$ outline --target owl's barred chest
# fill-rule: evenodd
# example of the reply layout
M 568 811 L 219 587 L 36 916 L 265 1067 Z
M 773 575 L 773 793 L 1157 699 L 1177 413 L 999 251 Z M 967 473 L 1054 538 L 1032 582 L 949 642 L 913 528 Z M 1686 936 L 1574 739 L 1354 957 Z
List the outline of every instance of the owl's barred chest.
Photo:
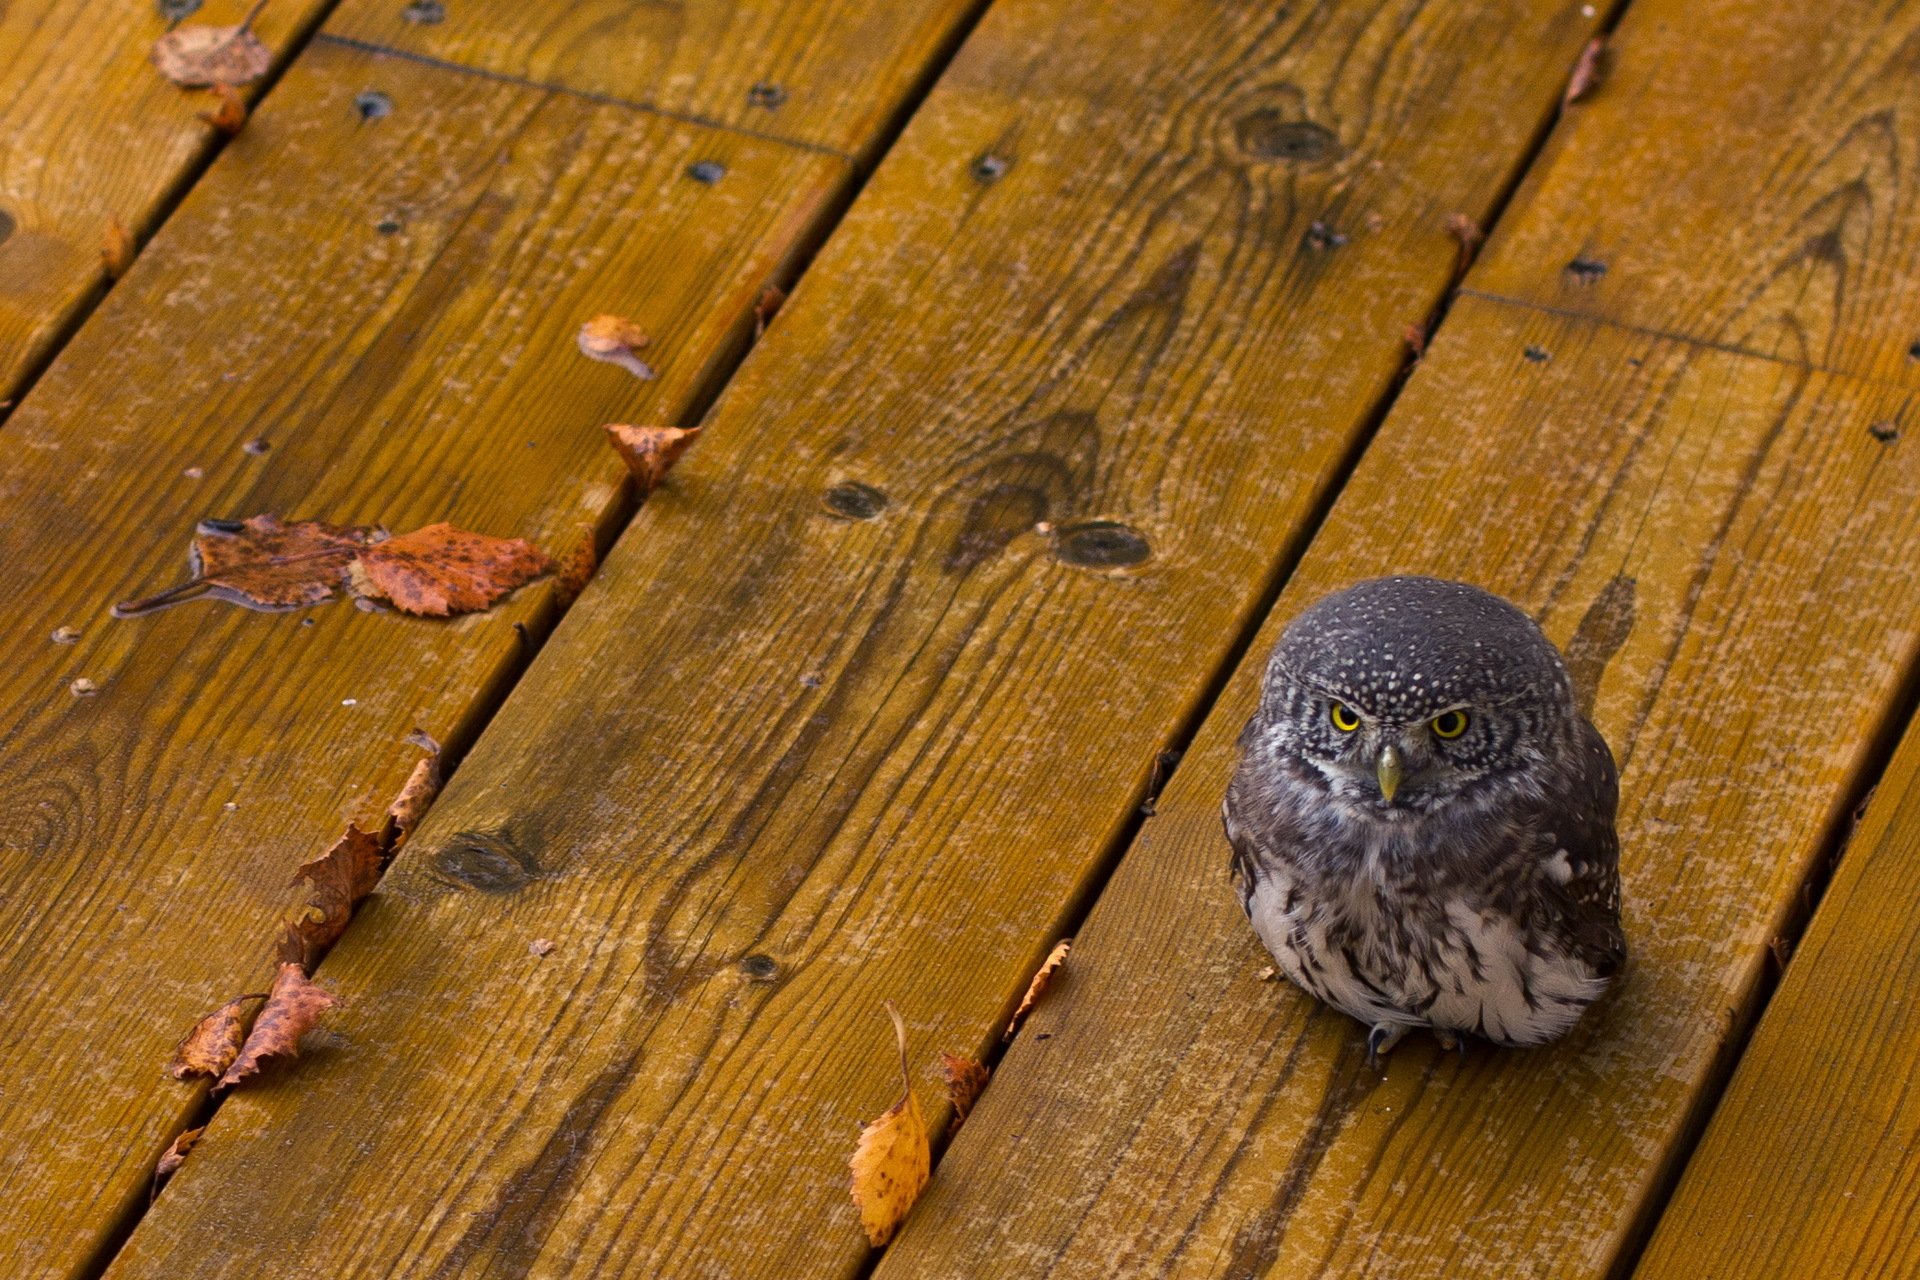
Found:
M 1502 893 L 1486 880 L 1462 883 L 1406 860 L 1391 840 L 1382 840 L 1327 869 L 1264 864 L 1245 902 L 1256 931 L 1290 980 L 1340 1010 L 1371 1025 L 1427 1026 L 1515 1045 L 1540 1043 L 1564 1033 L 1605 987 L 1605 981 L 1514 913 L 1528 899 L 1525 877 L 1541 873 L 1519 856 L 1503 870 Z

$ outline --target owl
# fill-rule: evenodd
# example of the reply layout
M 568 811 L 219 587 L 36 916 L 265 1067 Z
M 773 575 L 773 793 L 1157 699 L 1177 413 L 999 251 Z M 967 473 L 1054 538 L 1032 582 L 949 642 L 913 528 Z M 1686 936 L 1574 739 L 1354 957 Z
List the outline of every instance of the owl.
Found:
M 1560 654 L 1527 614 L 1471 585 L 1420 577 L 1390 577 L 1363 582 L 1317 601 L 1289 624 L 1269 659 L 1259 705 L 1240 738 L 1241 757 L 1222 806 L 1233 880 L 1256 934 L 1292 983 L 1365 1024 L 1371 1065 L 1409 1030 L 1427 1026 L 1448 1048 L 1470 1035 L 1508 1046 L 1536 1045 L 1563 1035 L 1604 991 L 1625 960 L 1615 824 L 1619 776 L 1607 743 L 1580 710 Z

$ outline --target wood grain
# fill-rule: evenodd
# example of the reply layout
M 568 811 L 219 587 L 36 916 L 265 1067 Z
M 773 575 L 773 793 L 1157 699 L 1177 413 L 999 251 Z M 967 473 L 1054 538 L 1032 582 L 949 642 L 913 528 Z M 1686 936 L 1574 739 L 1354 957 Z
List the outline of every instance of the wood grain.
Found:
M 879 1276 L 1603 1275 L 1648 1203 L 1765 963 L 1767 944 L 1844 807 L 1887 701 L 1920 654 L 1920 452 L 1889 450 L 1864 429 L 1876 416 L 1908 413 L 1904 391 L 1573 318 L 1463 298 L 1346 488 L 1259 638 L 1081 931 L 1068 966 L 1004 1061 L 879 1271 Z M 1285 621 L 1318 595 L 1356 579 L 1402 570 L 1476 581 L 1522 602 L 1562 644 L 1628 597 L 1633 622 L 1602 666 L 1594 713 L 1623 763 L 1621 829 L 1630 966 L 1623 984 L 1560 1045 L 1522 1052 L 1476 1047 L 1461 1058 L 1418 1036 L 1395 1050 L 1380 1076 L 1365 1069 L 1362 1028 L 1281 981 L 1260 981 L 1267 959 L 1230 892 L 1218 809 L 1266 654 Z
M 178 89 L 157 73 L 148 58 L 154 41 L 169 29 L 152 4 L 78 0 L 13 0 L 0 6 L 0 403 L 16 398 L 24 381 L 45 363 L 82 311 L 97 299 L 107 280 L 100 250 L 114 220 L 141 242 L 219 137 L 197 114 L 212 109 L 212 96 Z M 278 55 L 296 40 L 327 8 L 323 0 L 285 0 L 262 11 L 254 30 Z M 248 7 L 246 0 L 210 0 L 194 18 L 194 23 L 236 23 Z
M 1920 289 L 1920 220 L 1910 215 L 1920 184 L 1920 5 L 1849 0 L 1829 5 L 1784 5 L 1761 0 L 1690 3 L 1634 3 L 1613 42 L 1608 77 L 1593 97 L 1573 107 L 1530 173 L 1517 202 L 1529 216 L 1503 220 L 1470 284 L 1478 290 L 1832 369 L 1913 383 L 1920 378 Z
M 0 435 L 0 598 L 10 660 L 0 678 L 0 961 L 6 1077 L 0 1085 L 0 1274 L 71 1275 L 122 1215 L 145 1202 L 152 1163 L 203 1095 L 160 1074 L 175 1042 L 198 1015 L 236 992 L 261 989 L 293 868 L 325 847 L 348 819 L 377 819 L 420 756 L 404 739 L 415 728 L 457 745 L 521 661 L 520 626 L 543 630 L 552 612 L 547 583 L 488 613 L 446 623 L 358 613 L 344 603 L 299 614 L 257 614 L 203 601 L 132 621 L 109 618 L 109 606 L 182 579 L 194 520 L 262 512 L 409 528 L 440 519 L 565 550 L 621 508 L 621 472 L 599 425 L 681 416 L 745 342 L 758 290 L 784 274 L 836 201 L 850 170 L 839 159 L 554 93 L 317 43 L 193 192 Z M 573 341 L 581 320 L 602 310 L 630 315 L 652 335 L 653 384 L 580 357 Z M 390 94 L 392 115 L 363 121 L 354 100 L 368 88 Z M 685 172 L 702 158 L 726 164 L 725 180 L 705 186 Z M 52 642 L 58 627 L 79 629 L 77 644 Z M 68 691 L 76 677 L 98 686 L 91 698 Z
M 1916 1057 L 1920 1055 L 1920 922 L 1920 729 L 1914 729 L 1881 781 L 1777 993 L 1773 998 L 1635 1274 L 1644 1277 L 1795 1277 L 1824 1274 L 1891 1278 L 1920 1272 L 1920 1110 L 1914 1086 Z
M 1301 6 L 1286 13 L 1200 2 L 1090 6 L 1059 0 L 992 10 L 833 237 L 663 493 L 652 500 L 506 705 L 322 975 L 349 999 L 330 1052 L 279 1087 L 233 1097 L 115 1266 L 114 1276 L 827 1276 L 856 1274 L 868 1253 L 846 1190 L 846 1162 L 861 1124 L 899 1096 L 884 1000 L 906 1015 L 916 1079 L 930 1088 L 937 1049 L 982 1050 L 1137 804 L 1154 758 L 1207 696 L 1212 674 L 1400 367 L 1403 324 L 1426 316 L 1453 268 L 1449 213 L 1484 216 L 1588 32 L 1575 7 L 1470 3 Z
M 700 0 L 694 3 L 636 3 L 632 0 L 571 0 L 567 3 L 528 3 L 524 0 L 453 0 L 437 20 L 406 0 L 346 0 L 328 26 L 331 34 L 485 71 L 612 97 L 746 131 L 867 158 L 904 98 L 987 0 L 920 0 L 874 4 L 871 0 Z

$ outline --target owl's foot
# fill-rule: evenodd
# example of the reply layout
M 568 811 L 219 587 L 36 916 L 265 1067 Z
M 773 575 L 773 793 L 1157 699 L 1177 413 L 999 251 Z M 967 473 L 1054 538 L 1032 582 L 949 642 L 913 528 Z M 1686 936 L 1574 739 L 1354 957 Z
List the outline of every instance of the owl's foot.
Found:
M 1466 1052 L 1466 1042 L 1464 1036 L 1457 1035 L 1447 1029 L 1435 1027 L 1433 1033 L 1443 1051 L 1451 1051 L 1458 1050 L 1464 1058 Z
M 1404 1037 L 1408 1028 L 1404 1025 L 1385 1023 L 1378 1023 L 1371 1028 L 1367 1040 L 1367 1059 L 1369 1070 L 1375 1071 L 1379 1069 L 1381 1056 L 1389 1052 Z

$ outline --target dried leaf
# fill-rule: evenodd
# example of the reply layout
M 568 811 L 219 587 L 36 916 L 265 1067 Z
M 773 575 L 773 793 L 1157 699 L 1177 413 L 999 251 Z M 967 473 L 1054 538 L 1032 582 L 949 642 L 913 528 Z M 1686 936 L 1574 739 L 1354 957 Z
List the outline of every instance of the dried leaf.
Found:
M 659 484 L 683 452 L 691 445 L 702 428 L 642 427 L 625 424 L 607 424 L 605 428 L 613 445 L 632 473 L 642 496 L 650 494 Z
M 1275 966 L 1269 965 L 1259 970 L 1255 976 L 1257 981 L 1266 982 L 1274 980 L 1277 975 L 1277 970 Z
M 227 84 L 215 84 L 212 89 L 217 101 L 214 111 L 198 113 L 199 117 L 225 136 L 230 137 L 236 136 L 243 128 L 248 118 L 248 108 L 244 98 L 235 88 Z
M 182 1164 L 204 1132 L 204 1126 L 186 1130 L 179 1134 L 160 1157 L 155 1167 L 152 1190 L 155 1194 Z
M 345 585 L 348 565 L 371 538 L 369 529 L 337 527 L 320 521 L 284 522 L 268 512 L 243 521 L 203 520 L 196 528 L 189 555 L 191 579 L 148 598 L 117 604 L 113 611 L 116 617 L 130 617 L 211 589 L 266 609 L 288 609 L 325 602 Z
M 967 1117 L 974 1103 L 989 1081 L 990 1072 L 981 1062 L 972 1058 L 942 1052 L 940 1056 L 953 1113 L 949 1129 L 949 1135 L 957 1132 Z
M 1459 254 L 1456 270 L 1463 274 L 1471 264 L 1484 237 L 1484 232 L 1472 218 L 1463 213 L 1455 213 L 1448 218 L 1447 228 L 1459 243 Z
M 1059 941 L 1033 976 L 1027 990 L 1013 1016 L 1004 1035 L 1003 1040 L 1011 1040 L 1029 1012 L 1047 988 L 1059 968 L 1064 964 L 1074 939 L 1068 937 Z
M 556 948 L 556 944 L 547 938 L 538 938 L 529 943 L 529 952 L 536 957 L 543 957 L 553 952 Z
M 323 854 L 301 866 L 295 873 L 294 882 L 306 881 L 310 891 L 300 913 L 283 926 L 278 958 L 284 963 L 298 963 L 308 970 L 345 930 L 357 905 L 376 887 L 388 853 L 379 838 L 350 823 L 344 835 Z
M 125 274 L 134 260 L 136 248 L 132 235 L 117 216 L 112 216 L 109 220 L 103 235 L 101 250 L 102 264 L 110 278 L 117 281 Z
M 901 1100 L 864 1127 L 850 1162 L 851 1194 L 870 1242 L 877 1247 L 886 1244 L 911 1208 L 930 1176 L 930 1147 L 923 1114 L 912 1089 L 907 1063 L 905 1027 L 896 1009 L 889 1003 L 885 1008 L 895 1027 L 903 1089 Z
M 300 1037 L 313 1027 L 321 1016 L 341 1003 L 337 997 L 310 981 L 302 967 L 295 963 L 281 963 L 265 1006 L 261 1011 L 234 1062 L 215 1084 L 217 1089 L 227 1089 L 255 1075 L 271 1059 L 298 1056 Z
M 416 826 L 438 793 L 442 782 L 437 752 L 418 761 L 399 795 L 388 810 L 388 818 L 397 840 L 403 840 Z
M 594 529 L 583 526 L 572 548 L 558 562 L 556 568 L 555 596 L 557 605 L 563 609 L 570 606 L 580 595 L 598 567 L 597 542 Z
M 234 26 L 182 26 L 160 37 L 152 47 L 152 61 L 162 75 L 180 87 L 195 88 L 217 85 L 241 86 L 263 77 L 272 65 L 272 51 L 250 31 L 251 13 L 246 21 Z
M 610 314 L 601 314 L 591 318 L 582 325 L 577 338 L 579 350 L 591 359 L 617 364 L 643 379 L 653 379 L 654 371 L 633 353 L 649 344 L 650 339 L 637 325 L 623 317 Z
M 484 610 L 516 588 L 551 570 L 549 557 L 529 542 L 473 533 L 442 522 L 374 544 L 361 551 L 351 573 L 354 590 L 364 597 L 386 599 L 405 613 L 438 617 Z
M 757 300 L 754 311 L 756 340 L 763 335 L 766 329 L 785 301 L 787 296 L 784 290 L 772 285 L 763 288 Z
M 217 1077 L 223 1074 L 237 1057 L 246 1038 L 247 1024 L 242 1007 L 248 1002 L 267 998 L 265 993 L 251 993 L 234 998 L 201 1018 L 178 1046 L 166 1072 L 176 1079 L 183 1080 L 196 1075 Z
M 1563 107 L 1570 106 L 1591 96 L 1603 84 L 1608 68 L 1608 52 L 1604 38 L 1595 36 L 1583 49 L 1570 76 L 1563 95 Z
M 1428 342 L 1425 326 L 1415 323 L 1408 323 L 1403 330 L 1403 339 L 1408 349 L 1416 360 L 1424 356 Z

